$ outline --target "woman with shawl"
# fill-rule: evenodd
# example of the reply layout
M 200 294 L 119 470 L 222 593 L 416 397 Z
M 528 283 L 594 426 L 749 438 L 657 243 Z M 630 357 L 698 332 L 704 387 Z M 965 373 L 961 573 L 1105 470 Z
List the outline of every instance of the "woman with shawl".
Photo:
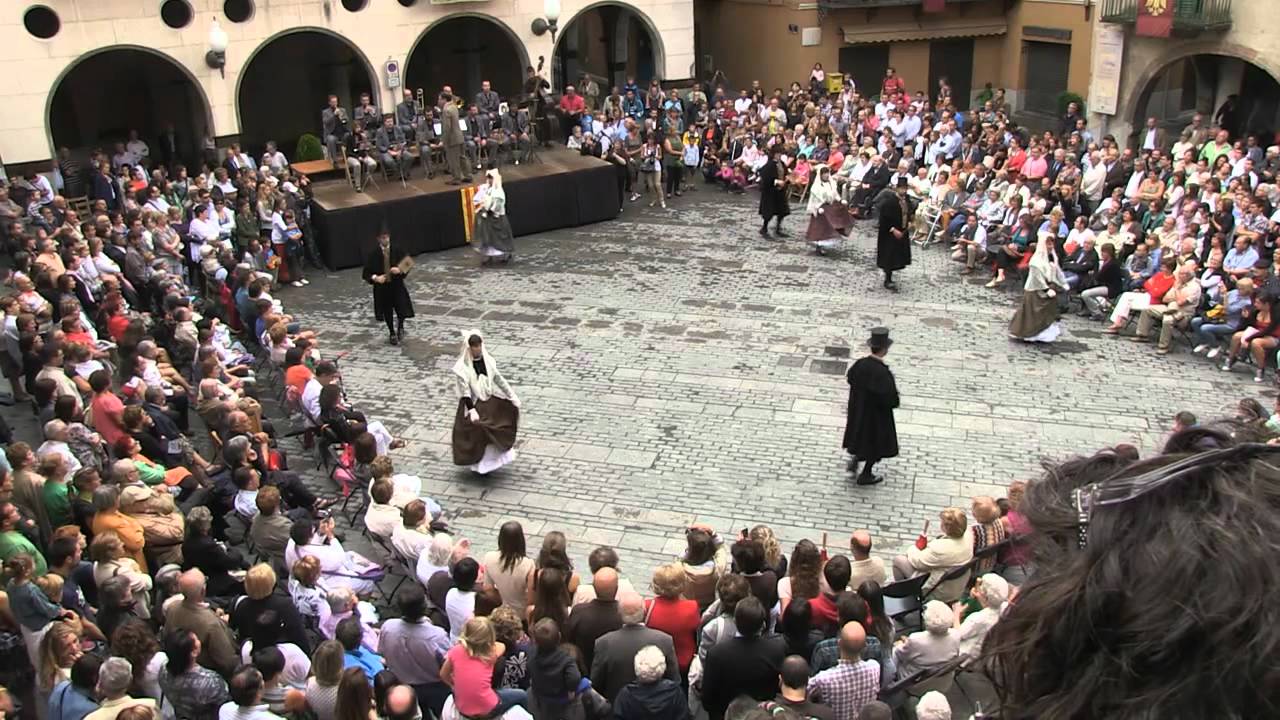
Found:
M 501 176 L 497 169 L 491 169 L 486 173 L 487 185 L 476 197 L 476 234 L 478 241 L 476 250 L 486 257 L 481 265 L 491 265 L 497 260 L 503 263 L 509 262 L 514 254 L 514 239 L 505 208 L 506 198 Z
M 453 460 L 456 465 L 465 465 L 478 474 L 487 474 L 508 464 L 515 459 L 515 446 L 521 402 L 485 348 L 481 334 L 474 330 L 464 334 L 460 356 L 453 369 L 459 400 L 452 433 Z
M 810 219 L 805 238 L 814 244 L 817 253 L 822 256 L 829 250 L 841 246 L 850 231 L 852 223 L 846 206 L 842 200 L 836 184 L 827 165 L 821 163 L 815 167 L 809 191 L 807 210 Z
M 1024 295 L 1021 305 L 1010 323 L 1009 333 L 1012 338 L 1028 342 L 1052 342 L 1057 339 L 1061 331 L 1058 321 L 1059 311 L 1056 293 L 1067 289 L 1066 279 L 1055 255 L 1054 237 L 1052 232 L 1041 232 L 1034 253 L 1029 265 L 1028 277 L 1024 286 Z

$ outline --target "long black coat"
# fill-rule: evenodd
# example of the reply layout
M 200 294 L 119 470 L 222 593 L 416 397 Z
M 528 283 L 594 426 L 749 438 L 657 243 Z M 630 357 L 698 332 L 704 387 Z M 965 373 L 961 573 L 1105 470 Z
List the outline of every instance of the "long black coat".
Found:
M 761 169 L 759 175 L 759 185 L 761 193 L 759 208 L 760 215 L 767 221 L 771 218 L 781 218 L 787 216 L 790 212 L 785 185 L 778 187 L 775 180 L 785 180 L 787 174 L 785 167 L 775 160 L 770 160 Z
M 373 282 L 373 276 L 384 273 L 382 250 L 376 244 L 366 256 L 362 276 L 365 281 L 373 286 L 374 307 L 376 319 L 381 321 L 387 313 L 393 310 L 399 318 L 414 318 L 414 310 L 410 296 L 405 285 L 405 274 L 391 275 L 386 283 L 378 284 Z M 389 253 L 391 266 L 397 265 L 405 259 L 408 253 L 392 242 Z
M 907 227 L 909 219 L 906 209 L 906 196 L 900 197 L 893 189 L 885 189 L 875 200 L 879 219 L 878 229 L 876 263 L 879 268 L 890 271 L 902 269 L 911 264 L 911 244 Z M 891 232 L 892 228 L 904 232 L 902 237 L 895 237 Z
M 867 356 L 855 362 L 847 373 L 847 378 L 850 388 L 847 423 L 843 443 L 844 449 L 854 456 L 864 460 L 875 460 L 898 456 L 899 448 L 893 410 L 899 406 L 899 397 L 892 372 L 882 360 L 871 356 Z

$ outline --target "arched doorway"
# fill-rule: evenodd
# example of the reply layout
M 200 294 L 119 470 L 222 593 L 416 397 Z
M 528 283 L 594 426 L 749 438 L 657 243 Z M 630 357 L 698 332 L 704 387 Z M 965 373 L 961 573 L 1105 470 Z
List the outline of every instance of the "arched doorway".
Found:
M 486 15 L 454 14 L 431 25 L 420 36 L 410 52 L 405 68 L 405 88 L 414 91 L 423 89 L 427 103 L 433 103 L 442 86 L 449 85 L 457 96 L 471 102 L 485 80 L 490 81 L 492 89 L 505 99 L 521 95 L 525 67 L 528 63 L 524 47 L 510 29 Z
M 1144 127 L 1148 118 L 1153 117 L 1175 137 L 1196 113 L 1203 113 L 1208 124 L 1214 124 L 1220 110 L 1229 97 L 1234 96 L 1233 105 L 1222 118 L 1233 138 L 1249 134 L 1258 134 L 1264 146 L 1269 144 L 1280 124 L 1280 83 L 1265 70 L 1243 59 L 1216 54 L 1194 54 L 1177 59 L 1156 71 L 1142 89 L 1134 107 L 1133 125 L 1135 129 Z
M 85 161 L 92 149 L 101 148 L 110 155 L 115 142 L 124 142 L 132 130 L 150 147 L 152 161 L 167 164 L 195 162 L 199 156 L 202 140 L 211 123 L 208 101 L 196 80 L 176 61 L 151 49 L 127 46 L 118 46 L 84 56 L 68 68 L 57 82 L 47 107 L 47 127 L 54 152 L 63 147 L 70 149 L 74 158 Z M 162 133 L 173 129 L 176 152 L 160 141 Z M 75 189 L 67 188 L 69 194 L 78 195 Z
M 630 6 L 612 1 L 589 6 L 581 11 L 568 22 L 558 38 L 553 59 L 553 86 L 560 90 L 567 84 L 577 83 L 584 72 L 591 74 L 601 87 L 601 95 L 607 95 L 611 86 L 622 87 L 628 78 L 634 78 L 643 88 L 654 76 L 660 79 L 663 54 L 659 35 L 649 19 Z
M 330 94 L 338 95 L 340 106 L 350 111 L 358 105 L 360 93 L 370 93 L 374 104 L 380 104 L 372 68 L 360 51 L 341 37 L 320 29 L 304 29 L 284 33 L 267 40 L 253 53 L 240 74 L 236 99 L 241 131 L 241 147 L 255 157 L 259 157 L 266 141 L 273 140 L 290 159 L 294 158 L 299 137 L 305 133 L 321 136 L 321 113 Z M 390 112 L 391 108 L 379 108 L 384 112 Z

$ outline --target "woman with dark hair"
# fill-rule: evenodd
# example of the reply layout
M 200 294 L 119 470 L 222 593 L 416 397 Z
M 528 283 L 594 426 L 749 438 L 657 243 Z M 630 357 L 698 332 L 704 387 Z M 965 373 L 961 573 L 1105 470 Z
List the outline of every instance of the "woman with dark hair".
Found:
M 686 550 L 679 564 L 686 576 L 687 587 L 684 594 L 698 603 L 699 611 L 705 611 L 715 600 L 716 587 L 720 577 L 728 571 L 729 557 L 728 549 L 718 535 L 707 525 L 695 525 L 686 530 Z
M 508 607 L 519 613 L 526 612 L 528 605 L 530 578 L 535 569 L 535 562 L 527 556 L 525 534 L 519 521 L 508 521 L 503 523 L 498 532 L 497 550 L 486 553 L 481 561 L 484 571 L 484 589 L 491 602 Z
M 580 578 L 567 554 L 567 540 L 563 532 L 550 530 L 544 537 L 536 564 L 536 568 L 529 576 L 527 591 L 528 598 L 537 596 L 542 570 L 554 568 L 560 571 L 556 580 L 564 586 L 571 598 L 580 584 Z
M 804 658 L 811 658 L 814 648 L 823 638 L 823 633 L 813 625 L 812 611 L 808 598 L 796 597 L 788 604 L 780 619 L 779 629 L 786 646 L 786 655 L 798 655 Z
M 1232 335 L 1225 361 L 1221 368 L 1225 372 L 1231 371 L 1237 361 L 1247 350 L 1253 359 L 1256 367 L 1254 382 L 1262 382 L 1267 364 L 1267 356 L 1271 350 L 1280 345 L 1280 297 L 1272 298 L 1263 293 L 1259 293 L 1254 300 L 1251 317 L 1242 317 L 1243 329 Z
M 168 657 L 160 652 L 160 644 L 151 628 L 142 620 L 130 620 L 117 627 L 110 638 L 111 655 L 127 659 L 132 666 L 133 680 L 128 693 L 134 697 L 148 697 L 158 701 L 161 696 L 161 689 L 158 683 L 160 672 Z
M 556 567 L 548 567 L 540 570 L 540 581 L 527 611 L 528 622 L 531 625 L 541 619 L 548 618 L 556 622 L 557 626 L 565 625 L 569 612 L 569 604 L 571 596 L 567 591 L 563 571 Z
M 350 443 L 358 436 L 366 433 L 367 421 L 362 413 L 342 407 L 342 389 L 336 382 L 323 386 L 318 400 L 320 409 L 319 422 L 341 443 Z M 374 439 L 376 448 L 376 439 L 371 433 L 369 437 Z
M 740 574 L 727 574 L 722 577 L 717 585 L 717 600 L 703 615 L 701 619 L 703 623 L 698 637 L 697 656 L 700 662 L 704 663 L 711 648 L 723 641 L 732 638 L 736 635 L 736 624 L 734 618 L 734 613 L 739 602 L 752 594 L 751 588 L 747 580 Z M 772 617 L 767 625 L 772 625 Z
M 789 566 L 788 577 L 778 580 L 778 594 L 782 612 L 785 612 L 787 606 L 794 596 L 812 599 L 818 596 L 821 590 L 822 558 L 818 547 L 809 539 L 803 539 L 795 545 Z
M 1047 468 L 1042 478 L 1029 484 L 1022 508 L 1037 531 L 1032 540 L 1038 570 L 985 638 L 982 655 L 999 694 L 1002 717 L 1213 718 L 1273 717 L 1277 712 L 1275 673 L 1271 651 L 1280 641 L 1269 613 L 1257 610 L 1272 607 L 1280 571 L 1272 557 L 1280 528 L 1280 448 L 1257 444 L 1258 434 L 1239 426 L 1197 427 L 1172 437 L 1169 444 L 1181 450 L 1128 465 L 1109 450 Z M 1186 593 L 1179 587 L 1221 588 L 1221 592 Z M 1196 442 L 1183 443 L 1181 436 L 1191 432 Z
M 869 580 L 863 582 L 856 590 L 857 595 L 866 603 L 868 611 L 867 633 L 879 639 L 882 648 L 889 653 L 895 633 L 895 626 L 893 620 L 886 615 L 882 589 L 879 583 Z
M 343 671 L 338 687 L 334 716 L 334 720 L 376 720 L 371 683 L 364 670 L 359 667 L 349 667 Z
M 387 707 L 387 698 L 392 688 L 400 684 L 399 680 L 395 673 L 389 670 L 383 670 L 375 674 L 373 681 L 373 699 L 375 711 L 378 717 L 385 718 L 390 717 Z
M 164 634 L 163 647 L 167 662 L 160 670 L 158 683 L 166 704 L 172 706 L 175 716 L 187 720 L 217 720 L 219 707 L 231 700 L 226 683 L 219 674 L 200 665 L 196 661 L 203 647 L 194 633 L 185 629 L 177 629 Z
M 758 598 L 766 609 L 771 609 L 778 604 L 777 586 L 778 580 L 776 573 L 766 566 L 764 546 L 759 541 L 745 538 L 735 543 L 731 549 L 734 570 L 743 578 L 750 588 L 750 594 Z

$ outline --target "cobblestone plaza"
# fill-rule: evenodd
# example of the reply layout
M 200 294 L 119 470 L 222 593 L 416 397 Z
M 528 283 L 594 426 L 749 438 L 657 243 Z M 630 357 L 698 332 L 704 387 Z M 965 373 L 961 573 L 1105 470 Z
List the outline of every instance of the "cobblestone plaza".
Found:
M 393 454 L 397 470 L 419 475 L 459 532 L 489 550 L 501 521 L 518 518 L 531 536 L 562 529 L 581 568 L 594 545 L 615 545 L 626 573 L 644 589 L 651 569 L 682 552 L 684 526 L 699 521 L 728 534 L 761 522 L 773 526 L 786 548 L 806 537 L 846 552 L 849 531 L 868 527 L 882 555 L 900 551 L 940 509 L 979 494 L 1003 495 L 1008 481 L 1034 476 L 1041 461 L 1126 441 L 1149 449 L 1161 440 L 1177 410 L 1190 410 L 1202 418 L 1220 417 L 1243 396 L 1254 395 L 1270 405 L 1250 373 L 1224 374 L 1180 345 L 1172 355 L 1158 358 L 1153 348 L 1102 335 L 1100 325 L 1071 316 L 1063 340 L 1049 347 L 1012 343 L 1005 332 L 1019 295 L 983 288 L 986 277 L 961 278 L 941 247 L 916 251 L 915 264 L 899 275 L 900 294 L 883 291 L 874 264 L 874 226 L 863 222 L 842 253 L 820 258 L 801 239 L 805 218 L 798 211 L 786 224 L 794 239 L 768 242 L 756 235 L 755 195 L 736 197 L 701 188 L 664 211 L 631 204 L 617 221 L 518 239 L 516 263 L 484 269 L 469 248 L 418 257 L 409 283 L 417 311 L 402 347 L 389 346 L 357 269 L 320 277 L 305 291 L 281 291 L 287 309 L 319 332 L 328 355 L 345 349 L 341 369 L 350 400 L 409 442 Z M 451 372 L 464 330 L 482 331 L 491 353 L 523 400 L 517 462 L 482 478 L 452 465 L 449 442 L 456 401 Z M 903 399 L 897 418 L 903 454 L 881 465 L 887 482 L 871 488 L 854 486 L 840 447 L 847 398 L 846 369 L 864 350 L 869 327 L 890 326 L 895 343 L 888 357 Z

